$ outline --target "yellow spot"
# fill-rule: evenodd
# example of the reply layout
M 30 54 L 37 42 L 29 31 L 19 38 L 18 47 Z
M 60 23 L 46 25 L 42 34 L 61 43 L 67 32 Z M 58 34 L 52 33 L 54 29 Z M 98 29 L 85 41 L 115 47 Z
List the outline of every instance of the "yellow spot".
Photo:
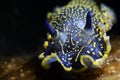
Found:
M 100 51 L 98 52 L 100 56 L 103 56 L 101 52 Z
M 97 33 L 99 30 L 97 27 L 96 29 Z
M 68 45 L 68 48 L 70 48 L 70 45 Z
M 47 38 L 49 41 L 52 37 L 51 34 L 48 34 Z
M 99 32 L 100 36 L 103 36 L 103 33 L 101 31 Z
M 98 37 L 100 35 L 96 34 L 95 37 Z
M 72 50 L 75 50 L 75 48 L 72 48 Z
M 106 30 L 109 30 L 110 28 L 110 26 L 107 22 L 106 24 Z
M 43 45 L 43 46 L 46 50 L 48 46 L 48 41 L 45 41 Z
M 100 44 L 100 46 L 103 46 L 103 44 Z
M 93 47 L 96 47 L 96 42 L 94 42 Z
M 101 22 L 104 23 L 107 21 L 105 19 L 101 19 Z
M 72 58 L 68 58 L 68 60 L 72 60 Z
M 87 44 L 90 44 L 92 41 L 93 40 L 89 39 Z
M 38 58 L 42 59 L 46 56 L 44 56 L 44 52 L 42 52 L 38 57 Z
M 65 51 L 68 52 L 68 50 Z

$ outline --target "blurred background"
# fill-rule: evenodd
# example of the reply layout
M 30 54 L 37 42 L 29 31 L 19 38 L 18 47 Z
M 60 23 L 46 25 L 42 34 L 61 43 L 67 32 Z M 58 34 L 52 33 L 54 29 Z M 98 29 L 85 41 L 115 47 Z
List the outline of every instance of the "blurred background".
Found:
M 68 0 L 2 0 L 0 2 L 0 57 L 13 56 L 27 56 L 34 55 L 36 50 L 38 50 L 42 44 L 46 35 L 47 29 L 46 31 L 44 22 L 46 18 L 46 16 L 49 11 L 53 11 L 53 9 L 57 6 L 59 7 L 64 5 L 68 3 L 70 1 Z M 119 4 L 120 6 L 119 0 L 96 0 L 98 3 L 101 2 L 112 8 L 115 12 L 117 17 L 117 22 L 113 27 L 108 33 L 110 35 L 120 35 L 120 19 L 119 21 L 120 15 L 120 11 Z

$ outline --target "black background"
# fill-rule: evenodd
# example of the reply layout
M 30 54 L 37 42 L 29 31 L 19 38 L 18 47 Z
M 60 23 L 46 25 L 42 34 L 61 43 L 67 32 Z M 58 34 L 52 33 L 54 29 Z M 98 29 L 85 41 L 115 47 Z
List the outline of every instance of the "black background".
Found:
M 47 29 L 46 31 L 45 26 L 44 22 L 46 18 L 46 16 L 48 12 L 53 10 L 56 6 L 61 6 L 67 4 L 69 0 L 7 0 L 2 0 L 4 1 L 0 1 L 0 56 L 4 56 L 19 55 L 28 55 L 32 54 L 40 47 L 46 36 Z M 101 2 L 109 6 L 115 11 L 117 18 L 117 23 L 113 26 L 112 30 L 107 33 L 111 35 L 113 34 L 116 35 L 120 35 L 120 19 L 119 21 L 120 15 L 120 7 L 119 0 L 97 0 L 97 2 Z

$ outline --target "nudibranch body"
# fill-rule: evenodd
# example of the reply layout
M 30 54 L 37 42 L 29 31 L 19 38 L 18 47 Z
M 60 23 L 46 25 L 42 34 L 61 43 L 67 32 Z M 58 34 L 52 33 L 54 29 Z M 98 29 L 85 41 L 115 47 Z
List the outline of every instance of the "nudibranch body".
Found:
M 49 28 L 49 32 L 47 35 L 47 39 L 44 43 L 43 46 L 45 49 L 45 51 L 40 54 L 38 58 L 42 59 L 41 65 L 45 68 L 49 68 L 51 63 L 57 61 L 61 64 L 65 71 L 75 71 L 77 72 L 85 70 L 88 68 L 91 68 L 100 67 L 105 59 L 106 59 L 111 49 L 111 46 L 109 40 L 109 36 L 106 35 L 106 32 L 110 30 L 112 26 L 115 21 L 115 17 L 114 13 L 110 8 L 103 4 L 102 4 L 99 6 L 97 6 L 95 2 L 92 0 L 72 0 L 66 5 L 60 8 L 54 9 L 56 10 L 52 13 L 48 13 L 46 23 L 48 30 Z

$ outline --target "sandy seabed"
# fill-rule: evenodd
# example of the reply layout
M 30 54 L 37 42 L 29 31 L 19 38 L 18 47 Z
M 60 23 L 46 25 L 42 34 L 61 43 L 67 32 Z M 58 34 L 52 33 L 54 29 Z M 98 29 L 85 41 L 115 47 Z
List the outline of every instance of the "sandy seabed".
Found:
M 3 58 L 0 64 L 0 80 L 59 80 L 57 79 L 66 80 L 120 80 L 120 36 L 118 35 L 119 36 L 112 35 L 110 41 L 112 45 L 112 49 L 110 53 L 108 58 L 106 60 L 101 68 L 99 68 L 92 70 L 87 70 L 83 72 L 76 74 L 70 74 L 66 75 L 69 77 L 64 78 L 64 72 L 62 75 L 62 72 L 60 70 L 58 71 L 54 69 L 49 70 L 47 71 L 43 69 L 40 65 L 40 61 L 37 59 L 35 58 L 37 57 L 27 60 L 29 59 L 23 59 L 22 57 L 16 56 L 8 58 Z

